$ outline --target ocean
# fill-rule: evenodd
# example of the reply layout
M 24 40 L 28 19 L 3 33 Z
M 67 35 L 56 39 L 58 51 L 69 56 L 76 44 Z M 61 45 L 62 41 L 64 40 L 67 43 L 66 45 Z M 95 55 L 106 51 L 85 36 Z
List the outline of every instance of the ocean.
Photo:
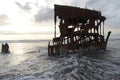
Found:
M 47 54 L 47 46 L 49 41 L 48 39 L 46 40 L 1 40 L 0 42 L 0 46 L 2 43 L 6 42 L 9 44 L 10 50 L 10 54 L 6 54 L 0 53 L 0 80 L 120 80 L 120 39 L 119 35 L 111 35 L 108 43 L 107 50 L 105 51 L 101 50 L 97 51 L 90 51 L 82 50 L 72 54 L 68 54 L 64 53 L 63 54 L 59 56 L 49 57 Z M 1 46 L 0 47 L 0 51 L 1 50 Z

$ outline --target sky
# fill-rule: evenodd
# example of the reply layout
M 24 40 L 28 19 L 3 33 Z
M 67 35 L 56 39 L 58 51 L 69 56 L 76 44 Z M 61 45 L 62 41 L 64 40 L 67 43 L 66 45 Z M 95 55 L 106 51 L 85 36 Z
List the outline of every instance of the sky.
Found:
M 87 7 L 89 9 L 94 9 L 102 12 L 102 15 L 106 17 L 107 18 L 105 24 L 105 29 L 107 30 L 111 30 L 115 33 L 120 33 L 120 25 L 119 27 L 120 19 L 120 1 L 118 0 L 0 0 L 0 33 L 53 33 L 54 31 L 54 16 L 53 18 L 54 12 L 54 4 L 66 5 L 78 7 L 85 8 Z

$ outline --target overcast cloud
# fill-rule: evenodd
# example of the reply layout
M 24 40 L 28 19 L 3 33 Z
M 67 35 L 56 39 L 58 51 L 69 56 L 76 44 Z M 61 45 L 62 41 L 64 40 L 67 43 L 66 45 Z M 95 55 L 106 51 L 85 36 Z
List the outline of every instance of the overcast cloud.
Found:
M 26 2 L 23 6 L 21 3 L 17 2 L 15 2 L 18 7 L 22 10 L 30 12 L 29 11 L 31 10 L 30 3 L 31 2 Z
M 103 16 L 105 16 L 107 18 L 106 22 L 107 26 L 110 26 L 110 28 L 119 28 L 120 18 L 120 1 L 118 0 L 27 0 L 23 1 L 19 0 L 13 0 L 15 5 L 16 5 L 16 7 L 22 11 L 22 14 L 27 12 L 30 14 L 26 14 L 23 16 L 29 15 L 32 22 L 33 20 L 33 23 L 37 23 L 53 21 L 54 17 L 53 19 L 54 13 L 54 4 L 67 5 L 80 7 L 84 8 L 86 7 L 91 9 L 95 8 L 93 9 L 100 10 L 102 12 Z M 6 15 L 0 14 L 1 15 L 0 18 L 0 24 L 6 23 L 7 19 L 10 16 Z M 15 12 L 17 10 L 16 8 Z
M 54 19 L 53 17 L 54 15 L 54 4 L 67 5 L 75 6 L 80 7 L 85 7 L 85 2 L 89 0 L 63 0 L 65 1 L 61 0 L 45 0 L 44 3 L 46 4 L 42 5 L 45 7 L 39 6 L 39 8 L 38 13 L 34 15 L 34 19 L 36 22 L 40 22 L 43 21 L 41 22 L 46 21 L 50 21 Z M 36 5 L 38 6 L 39 4 Z M 41 2 L 37 2 L 39 3 Z M 42 8 L 42 9 L 41 10 L 41 8 Z
M 34 15 L 34 19 L 36 22 L 47 21 L 55 19 L 53 18 L 54 12 L 53 13 L 54 9 L 53 8 L 54 4 L 68 5 L 73 6 L 81 7 L 85 8 L 86 7 L 91 9 L 95 8 L 93 9 L 99 10 L 103 13 L 101 14 L 107 18 L 106 22 L 106 26 L 110 27 L 111 28 L 119 28 L 120 18 L 120 13 L 119 15 L 120 11 L 120 1 L 116 0 L 64 0 L 66 1 L 60 0 L 61 1 L 57 0 L 46 0 L 46 7 L 45 4 L 43 9 L 39 8 L 38 12 Z M 52 8 L 51 6 L 52 4 Z
M 37 14 L 34 15 L 34 17 L 36 22 L 47 21 L 54 19 L 53 18 L 54 12 L 53 14 L 53 9 L 49 8 L 50 7 L 46 7 L 44 8 L 39 10 Z
M 9 24 L 7 23 L 8 19 L 8 16 L 4 14 L 1 14 L 0 17 L 0 26 L 3 26 Z
M 107 19 L 106 21 L 108 22 L 106 22 L 107 26 L 109 26 L 111 28 L 120 28 L 119 26 L 120 20 L 120 1 L 116 0 L 90 0 L 85 4 L 90 8 L 95 8 L 96 10 L 100 10 L 102 13 Z

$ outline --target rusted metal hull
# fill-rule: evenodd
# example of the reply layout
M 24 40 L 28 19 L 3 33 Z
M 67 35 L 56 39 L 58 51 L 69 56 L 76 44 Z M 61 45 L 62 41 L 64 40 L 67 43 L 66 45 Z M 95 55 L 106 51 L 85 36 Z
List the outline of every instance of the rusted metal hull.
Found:
M 86 9 L 73 7 L 67 6 L 65 6 L 55 5 L 55 31 L 54 35 L 55 35 L 52 41 L 52 43 L 51 45 L 49 41 L 48 48 L 48 55 L 50 56 L 54 55 L 58 55 L 62 53 L 63 52 L 67 52 L 68 54 L 71 50 L 73 52 L 80 49 L 96 50 L 100 50 L 101 49 L 106 50 L 108 40 L 111 33 L 111 31 L 108 32 L 108 35 L 106 39 L 105 40 L 104 33 L 104 22 L 106 18 L 105 17 L 101 15 L 101 12 L 93 10 Z M 59 18 L 59 22 L 60 21 L 58 26 L 60 31 L 60 36 L 58 37 L 56 37 L 56 29 L 57 17 Z
M 107 42 L 109 41 L 107 41 L 111 33 L 112 32 L 108 32 L 108 36 L 107 36 L 106 40 L 100 41 L 99 39 L 96 43 L 95 40 L 91 40 L 88 38 L 84 38 L 83 40 L 82 36 L 80 39 L 74 39 L 72 43 L 68 40 L 66 39 L 53 42 L 52 46 L 49 42 L 48 47 L 48 55 L 51 56 L 62 54 L 62 52 L 66 52 L 65 53 L 67 52 L 68 53 L 77 51 L 82 49 L 93 50 L 106 50 L 107 46 Z

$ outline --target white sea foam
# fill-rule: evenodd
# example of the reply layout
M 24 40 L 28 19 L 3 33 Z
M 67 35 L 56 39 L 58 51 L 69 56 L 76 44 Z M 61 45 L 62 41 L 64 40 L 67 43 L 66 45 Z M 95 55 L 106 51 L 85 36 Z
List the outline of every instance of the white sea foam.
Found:
M 94 52 L 86 51 L 81 51 L 74 54 L 57 56 L 55 57 L 49 57 L 47 54 L 47 40 L 46 42 L 34 43 L 12 43 L 8 44 L 10 45 L 11 54 L 3 55 L 5 54 L 0 54 L 0 76 L 1 80 L 68 80 L 92 80 L 119 80 L 120 78 L 120 60 L 119 58 L 120 54 L 118 54 L 120 50 L 119 51 L 119 46 L 115 47 L 116 43 L 114 44 L 112 41 L 112 46 L 110 43 L 110 49 L 109 47 L 107 51 L 92 51 Z M 17 45 L 17 49 L 16 47 Z M 117 60 L 119 61 L 116 61 Z
M 32 76 L 27 76 L 20 79 L 21 80 L 38 80 L 36 77 Z

